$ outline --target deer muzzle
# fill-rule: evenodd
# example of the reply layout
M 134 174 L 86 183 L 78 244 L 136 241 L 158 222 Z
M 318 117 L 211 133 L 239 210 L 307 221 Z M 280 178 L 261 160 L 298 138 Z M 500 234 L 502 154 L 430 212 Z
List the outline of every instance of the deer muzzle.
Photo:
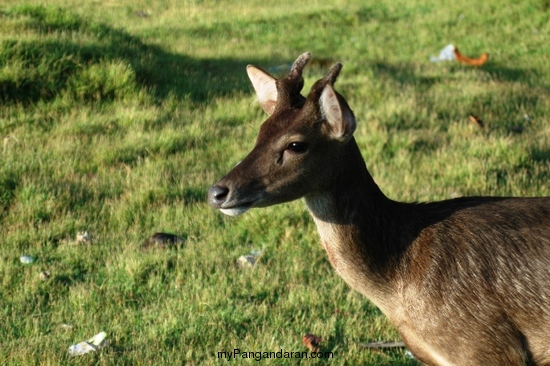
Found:
M 252 206 L 254 202 L 252 201 L 248 201 L 236 200 L 231 198 L 231 190 L 227 187 L 223 185 L 217 184 L 209 188 L 208 195 L 208 202 L 212 208 L 219 209 L 223 213 L 230 216 L 237 216 L 249 210 Z

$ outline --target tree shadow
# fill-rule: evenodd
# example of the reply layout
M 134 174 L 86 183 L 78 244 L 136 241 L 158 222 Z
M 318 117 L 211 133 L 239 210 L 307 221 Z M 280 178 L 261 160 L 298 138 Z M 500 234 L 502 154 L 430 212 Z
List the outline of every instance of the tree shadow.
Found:
M 5 22 L 13 21 L 27 33 L 32 32 L 37 36 L 18 39 L 15 33 L 11 40 L 7 37 L 0 44 L 0 68 L 7 65 L 14 65 L 18 69 L 14 76 L 0 79 L 0 102 L 29 104 L 41 100 L 48 101 L 60 96 L 63 92 L 75 87 L 72 83 L 79 73 L 93 65 L 99 65 L 103 62 L 122 63 L 133 75 L 135 87 L 144 89 L 159 101 L 171 95 L 179 99 L 188 99 L 198 103 L 203 103 L 215 97 L 228 95 L 249 89 L 249 84 L 244 73 L 246 65 L 250 62 L 262 63 L 264 60 L 242 60 L 229 58 L 199 59 L 169 51 L 158 45 L 147 44 L 138 37 L 105 24 L 94 23 L 62 9 L 38 6 L 22 6 L 6 11 L 0 12 L 0 21 Z M 99 83 L 94 92 L 100 94 L 102 101 L 116 98 L 116 92 L 109 93 L 108 86 Z
M 546 163 L 550 162 L 550 149 L 545 149 L 533 148 L 531 151 L 531 159 L 537 162 L 542 163 Z
M 539 70 L 532 68 L 513 68 L 503 65 L 499 63 L 489 61 L 488 63 L 479 69 L 480 71 L 488 74 L 491 78 L 493 80 L 509 82 L 518 82 L 529 85 L 529 86 L 533 86 L 532 80 L 538 83 L 540 80 L 541 74 Z
M 456 72 L 467 69 L 472 70 L 476 70 L 486 75 L 486 79 L 508 82 L 518 82 L 529 85 L 534 81 L 539 82 L 541 74 L 539 70 L 532 68 L 513 68 L 491 61 L 479 68 L 474 68 L 456 63 L 448 65 L 448 76 L 436 76 L 426 75 L 418 71 L 418 65 L 411 62 L 405 62 L 391 63 L 379 61 L 374 61 L 367 64 L 378 74 L 392 79 L 402 84 L 410 84 L 424 86 L 431 86 L 442 81 L 447 78 L 453 78 Z
M 440 76 L 428 76 L 418 73 L 415 69 L 414 64 L 405 62 L 393 63 L 374 61 L 366 65 L 371 67 L 377 75 L 380 75 L 391 79 L 402 84 L 407 84 L 430 87 L 437 83 L 441 82 L 443 78 Z
M 493 62 L 478 68 L 456 64 L 441 65 L 441 69 L 437 75 L 433 75 L 431 69 L 424 65 L 405 62 L 393 63 L 374 61 L 366 64 L 378 77 L 400 86 L 414 88 L 415 102 L 431 115 L 436 115 L 438 120 L 468 120 L 468 114 L 480 114 L 484 117 L 489 116 L 488 122 L 490 129 L 508 133 L 517 123 L 518 118 L 524 115 L 526 111 L 533 111 L 539 106 L 547 88 L 540 83 L 541 75 L 538 70 L 530 68 L 523 69 L 506 67 Z M 445 103 L 432 96 L 432 88 L 452 83 L 460 87 L 462 78 L 482 82 L 489 81 L 521 83 L 524 87 L 521 93 L 516 93 L 511 89 L 504 86 L 497 92 L 478 93 L 454 99 L 452 103 Z M 400 130 L 422 129 L 427 127 L 445 130 L 447 124 L 430 124 L 423 115 L 416 115 L 414 111 L 401 110 L 394 113 L 385 123 L 389 128 Z

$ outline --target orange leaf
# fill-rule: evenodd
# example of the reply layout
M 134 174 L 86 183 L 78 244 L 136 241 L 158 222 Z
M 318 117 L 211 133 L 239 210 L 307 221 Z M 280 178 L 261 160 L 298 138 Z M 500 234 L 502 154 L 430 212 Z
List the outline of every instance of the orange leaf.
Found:
M 459 52 L 458 48 L 455 47 L 454 52 L 457 61 L 461 63 L 469 65 L 478 67 L 481 66 L 487 62 L 488 58 L 489 55 L 487 53 L 483 53 L 479 58 L 470 58 L 463 55 Z
M 484 124 L 482 120 L 478 116 L 471 114 L 468 116 L 471 121 L 479 127 L 482 128 L 484 128 Z
M 305 334 L 302 339 L 303 342 L 306 347 L 312 352 L 318 352 L 319 350 L 319 346 L 322 340 L 322 338 L 312 334 Z

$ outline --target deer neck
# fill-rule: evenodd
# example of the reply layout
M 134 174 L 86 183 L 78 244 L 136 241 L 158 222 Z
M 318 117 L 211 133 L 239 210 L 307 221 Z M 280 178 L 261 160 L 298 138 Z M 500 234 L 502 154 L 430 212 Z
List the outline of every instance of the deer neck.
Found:
M 392 267 L 396 262 L 399 251 L 394 246 L 398 245 L 398 241 L 394 241 L 390 233 L 398 231 L 395 206 L 399 204 L 390 200 L 381 192 L 368 171 L 355 141 L 351 139 L 347 144 L 344 152 L 335 164 L 339 170 L 333 175 L 334 179 L 326 188 L 305 197 L 306 204 L 316 224 L 322 243 L 332 265 L 340 276 L 353 288 L 367 297 L 384 311 L 385 303 L 389 302 Z M 392 225 L 396 225 L 396 230 L 391 230 Z

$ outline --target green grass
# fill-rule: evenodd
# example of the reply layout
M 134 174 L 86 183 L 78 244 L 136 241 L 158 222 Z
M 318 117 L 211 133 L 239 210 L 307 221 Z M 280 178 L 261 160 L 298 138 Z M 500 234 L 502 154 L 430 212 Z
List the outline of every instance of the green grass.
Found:
M 302 364 L 369 365 L 416 365 L 401 351 L 374 352 L 360 349 L 361 342 L 400 339 L 396 331 L 370 302 L 350 290 L 332 270 L 318 241 L 315 228 L 301 201 L 254 211 L 237 218 L 225 217 L 206 206 L 206 190 L 250 150 L 263 116 L 246 78 L 245 65 L 252 63 L 279 74 L 303 51 L 311 51 L 315 58 L 306 73 L 306 89 L 337 60 L 345 64 L 336 88 L 346 97 L 358 120 L 357 139 L 372 174 L 389 198 L 406 201 L 438 200 L 460 195 L 550 196 L 550 60 L 550 17 L 548 0 L 532 0 L 504 6 L 496 0 L 483 2 L 447 1 L 440 3 L 385 0 L 370 4 L 357 0 L 309 1 L 157 1 L 51 1 L 49 6 L 5 0 L 0 11 L 0 230 L 0 364 L 19 365 L 99 364 L 103 365 L 218 364 L 217 351 L 237 349 L 252 351 L 305 351 L 300 338 L 307 332 L 324 337 L 321 350 L 335 352 L 333 361 L 302 360 Z M 452 42 L 469 56 L 490 52 L 490 62 L 479 69 L 452 63 L 432 64 L 427 57 Z M 101 351 L 76 358 L 68 357 L 68 347 L 103 330 L 108 334 L 109 346 Z M 140 248 L 145 239 L 156 231 L 172 232 L 186 239 L 184 246 L 166 250 Z M 265 251 L 253 270 L 242 270 L 235 265 L 238 256 L 260 249 Z M 90 230 L 95 240 L 88 244 L 75 244 L 76 233 Z M 483 131 L 467 120 L 470 113 L 481 116 L 487 126 Z M 37 258 L 33 265 L 22 265 L 18 258 L 25 253 Z M 294 364 L 296 360 L 263 360 L 262 364 Z M 50 279 L 41 282 L 40 271 L 50 270 Z M 512 132 L 518 125 L 524 128 L 522 133 Z

